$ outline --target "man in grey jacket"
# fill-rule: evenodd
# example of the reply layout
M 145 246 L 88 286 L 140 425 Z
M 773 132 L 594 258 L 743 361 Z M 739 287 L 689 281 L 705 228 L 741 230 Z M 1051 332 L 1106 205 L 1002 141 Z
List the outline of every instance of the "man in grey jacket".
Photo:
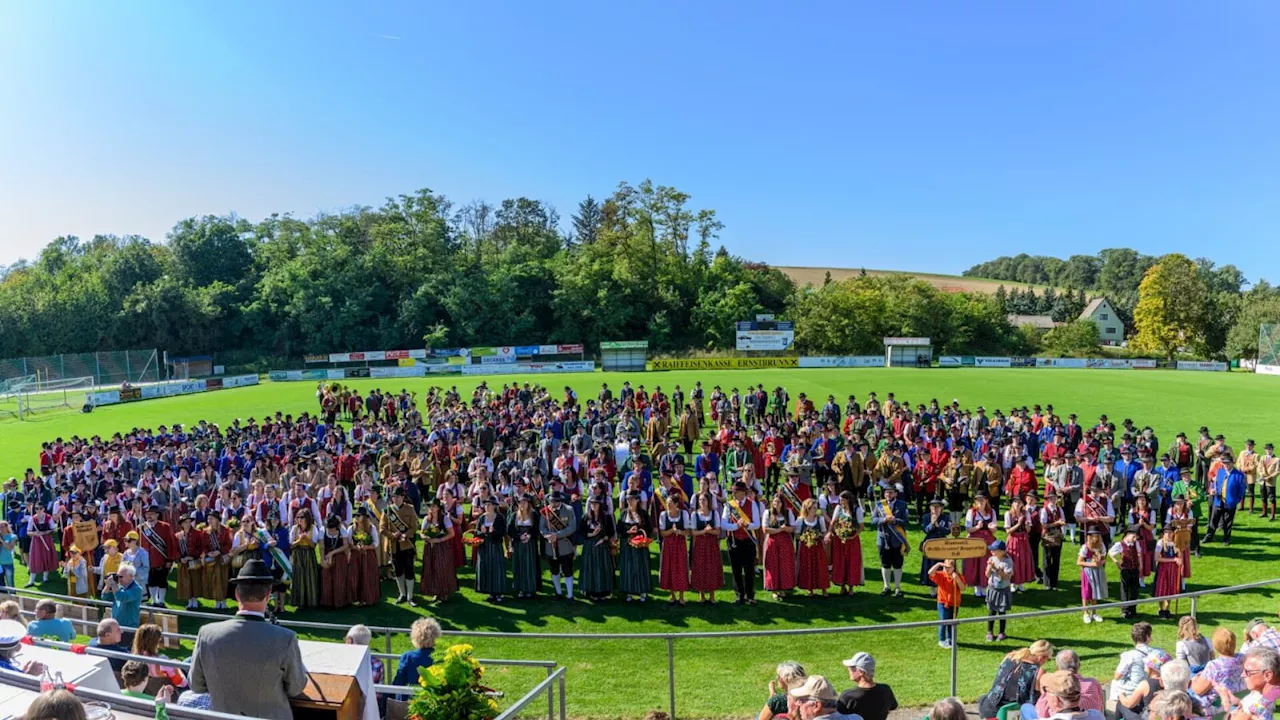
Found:
M 577 530 L 577 519 L 574 509 L 564 504 L 566 497 L 558 490 L 548 494 L 548 503 L 540 519 L 540 533 L 545 539 L 545 550 L 550 560 L 551 575 L 557 598 L 564 597 L 572 601 L 574 577 L 573 563 L 576 552 L 576 546 L 572 539 Z
M 300 695 L 306 687 L 307 677 L 296 634 L 292 631 L 265 621 L 265 614 L 274 578 L 262 560 L 254 559 L 247 562 L 232 581 L 240 610 L 235 618 L 205 625 L 200 629 L 192 661 L 189 680 L 193 692 L 210 694 L 212 710 L 271 720 L 292 720 L 293 714 L 288 697 Z

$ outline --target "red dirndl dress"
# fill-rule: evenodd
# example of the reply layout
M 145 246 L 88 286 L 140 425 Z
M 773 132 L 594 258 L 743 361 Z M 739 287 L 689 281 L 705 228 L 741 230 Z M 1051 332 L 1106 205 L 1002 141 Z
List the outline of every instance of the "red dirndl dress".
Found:
M 424 542 L 422 561 L 422 571 L 419 583 L 419 592 L 426 596 L 446 598 L 459 591 L 453 550 L 451 541 L 447 543 L 432 544 Z M 455 539 L 460 535 L 455 531 Z
M 1007 549 L 1009 555 L 1013 561 L 1013 574 L 1011 582 L 1016 586 L 1035 581 L 1035 572 L 1028 532 L 1017 531 L 1009 535 Z
M 798 529 L 797 538 L 803 538 L 806 532 L 817 534 L 818 540 L 811 545 L 807 544 L 803 539 L 799 540 L 798 561 L 799 568 L 797 586 L 804 590 L 826 590 L 830 585 L 830 574 L 828 568 L 827 555 L 822 540 L 822 520 L 820 519 L 811 524 L 801 519 Z
M 688 544 L 684 535 L 672 535 L 661 538 L 659 588 L 673 592 L 684 592 L 690 589 L 689 559 Z M 669 529 L 673 526 L 683 529 L 686 524 L 682 521 L 672 522 L 664 512 L 662 518 L 662 529 Z
M 1181 576 L 1184 580 L 1191 577 L 1191 555 L 1190 548 L 1181 551 L 1182 562 L 1181 569 Z M 1173 516 L 1173 519 L 1187 519 L 1191 516 L 1187 515 L 1188 516 Z
M 1182 576 L 1176 563 L 1157 563 L 1155 586 L 1155 595 L 1158 597 L 1175 595 L 1181 592 Z M 1170 558 L 1178 556 L 1179 552 L 1176 547 L 1169 545 L 1162 549 L 1158 547 L 1156 551 L 1161 556 Z
M 724 571 L 718 534 L 696 535 L 693 540 L 693 553 L 691 589 L 700 593 L 720 591 L 724 583 Z M 715 516 L 705 520 L 694 514 L 694 528 L 700 530 L 715 521 Z
M 846 541 L 833 534 L 831 548 L 832 584 L 839 586 L 864 585 L 864 572 L 861 543 L 853 520 L 846 517 L 840 521 L 846 521 L 853 527 L 854 532 Z M 833 523 L 841 518 L 835 517 Z M 843 512 L 837 509 L 837 514 Z
M 1139 572 L 1141 578 L 1145 578 L 1156 570 L 1155 566 L 1154 557 L 1155 538 L 1151 530 L 1144 527 L 1139 532 L 1139 546 L 1141 550 L 1139 554 Z M 1130 524 L 1137 524 L 1137 519 L 1131 511 L 1130 514 Z
M 963 576 L 968 587 L 985 588 L 987 583 L 985 568 L 990 555 L 989 551 L 979 558 L 963 560 Z M 987 546 L 995 541 L 995 536 L 990 530 L 985 529 L 969 532 L 968 538 L 981 538 Z
M 377 603 L 381 598 L 380 587 L 378 553 L 376 549 L 357 549 L 352 550 L 352 562 L 356 583 L 353 600 L 364 605 L 372 605 Z
M 796 585 L 796 564 L 794 538 L 792 533 L 785 532 L 766 536 L 764 548 L 764 589 L 771 592 L 791 591 Z
M 327 567 L 321 566 L 321 590 L 320 607 L 339 608 L 350 605 L 355 584 L 352 570 L 351 553 L 340 552 L 332 556 Z M 333 543 L 334 539 L 324 535 L 322 542 L 323 552 L 331 552 L 335 545 L 340 546 L 342 538 L 336 538 L 337 543 Z

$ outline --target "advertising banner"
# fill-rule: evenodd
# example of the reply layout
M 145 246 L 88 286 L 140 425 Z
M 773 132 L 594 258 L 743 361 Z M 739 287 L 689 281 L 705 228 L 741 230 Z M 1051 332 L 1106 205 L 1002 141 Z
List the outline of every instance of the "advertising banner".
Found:
M 219 378 L 213 378 L 205 380 L 206 390 L 211 391 L 223 389 L 223 379 Z
M 325 363 L 330 362 L 330 356 L 325 354 L 308 354 L 304 356 L 304 363 L 312 364 L 313 363 Z
M 885 356 L 876 355 L 872 356 L 832 356 L 800 357 L 798 363 L 799 368 L 824 368 L 847 367 L 883 367 L 885 363 Z
M 394 367 L 380 367 L 370 368 L 370 377 L 375 378 L 397 378 L 420 377 L 426 376 L 427 366 L 396 366 Z
M 883 337 L 883 346 L 930 346 L 930 338 L 924 337 Z
M 302 371 L 298 370 L 292 370 L 288 371 L 282 370 L 273 370 L 268 373 L 268 379 L 274 382 L 295 381 L 302 381 Z
M 491 356 L 497 354 L 498 347 L 473 347 L 469 349 L 469 354 L 474 357 L 480 357 Z
M 328 362 L 333 363 L 347 362 L 351 360 L 351 353 L 330 353 L 328 356 Z
M 408 357 L 416 359 L 424 359 L 428 357 L 427 349 L 410 349 L 408 352 Z
M 459 356 L 462 354 L 461 349 L 457 348 L 437 348 L 430 351 L 432 357 L 446 357 L 444 358 Z
M 1259 363 L 1254 368 L 1255 373 L 1259 374 L 1276 375 L 1280 375 L 1280 365 L 1275 365 Z
M 770 368 L 799 368 L 798 357 L 776 357 L 774 358 L 701 358 L 679 359 L 663 359 L 650 361 L 649 370 L 704 370 Z
M 366 378 L 370 377 L 370 372 L 371 368 L 367 367 L 356 367 L 352 368 L 348 368 L 344 369 L 344 378 Z
M 260 382 L 257 373 L 223 378 L 223 384 L 224 388 L 229 388 L 242 387 L 256 385 Z
M 782 351 L 788 349 L 794 342 L 794 331 L 772 330 L 737 330 L 736 335 L 736 349 L 742 351 Z
M 451 356 L 447 358 L 447 364 L 451 366 L 463 366 L 469 364 L 469 357 L 463 356 Z
M 323 380 L 328 379 L 329 375 L 327 370 L 301 370 L 302 375 L 300 379 L 305 380 Z
M 638 340 L 636 341 L 606 341 L 600 343 L 600 350 L 635 350 L 648 348 L 648 340 Z
M 576 344 L 565 344 L 557 345 L 556 354 L 579 354 L 583 353 L 585 349 L 583 344 L 578 343 Z
M 538 349 L 536 354 L 552 355 L 556 354 L 557 350 L 557 345 L 539 345 Z
M 596 364 L 592 361 L 565 361 L 567 362 L 541 363 L 494 364 L 467 365 L 462 367 L 462 374 L 467 375 L 525 374 L 581 372 L 593 372 Z
M 990 357 L 980 356 L 975 358 L 975 366 L 989 368 L 1008 368 L 1012 365 L 1010 357 Z
M 393 350 L 391 351 L 385 351 L 384 355 L 384 359 L 389 360 L 394 360 L 409 359 L 409 350 Z
M 1228 370 L 1228 366 L 1226 362 L 1203 361 L 1186 361 L 1180 360 L 1176 362 L 1176 370 L 1201 371 L 1207 371 L 1224 372 Z
M 1020 368 L 1030 368 L 1036 366 L 1035 358 L 1023 357 L 1011 358 L 1011 367 Z
M 546 346 L 529 345 L 525 346 L 515 346 L 515 355 L 523 357 L 529 357 L 541 354 L 541 347 L 555 347 L 553 346 Z
M 417 361 L 411 358 L 400 358 L 397 363 L 399 367 L 413 367 L 417 365 Z
M 1131 367 L 1135 369 L 1154 369 L 1158 366 L 1156 359 L 1135 359 L 1130 361 Z
M 111 391 L 106 391 L 91 393 L 88 396 L 88 402 L 92 405 L 96 406 L 101 405 L 115 404 L 121 402 L 120 393 L 119 389 Z
M 939 367 L 961 367 L 961 356 L 939 356 Z
M 142 399 L 142 388 L 136 387 L 130 387 L 132 388 L 123 389 L 118 391 L 118 401 L 123 402 Z
M 1131 361 L 1124 359 L 1100 358 L 1087 358 L 1085 360 L 1087 369 L 1130 369 L 1132 366 Z
M 446 363 L 442 364 L 430 364 L 421 366 L 417 369 L 424 369 L 429 374 L 455 374 L 461 372 L 463 366 Z
M 1037 368 L 1069 368 L 1082 369 L 1087 367 L 1086 359 L 1081 358 L 1037 358 L 1035 362 Z
M 517 361 L 517 355 L 513 352 L 510 354 L 503 354 L 481 357 L 481 363 L 486 365 L 493 364 L 515 364 Z

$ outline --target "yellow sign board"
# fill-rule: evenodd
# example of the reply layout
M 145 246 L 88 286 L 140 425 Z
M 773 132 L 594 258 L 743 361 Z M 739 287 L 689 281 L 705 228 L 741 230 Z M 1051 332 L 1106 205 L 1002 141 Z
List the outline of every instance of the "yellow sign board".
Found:
M 469 363 L 469 358 L 461 356 L 449 356 L 448 359 L 448 365 L 465 365 Z
M 99 543 L 97 525 L 91 521 L 76 522 L 72 525 L 74 541 L 78 549 L 83 553 L 89 553 L 96 549 Z
M 710 370 L 733 369 L 786 368 L 795 368 L 799 367 L 797 356 L 784 357 L 742 358 L 737 357 L 723 358 L 656 359 L 649 362 L 647 369 L 655 371 L 678 370 Z
M 936 538 L 927 540 L 923 543 L 922 550 L 927 557 L 937 560 L 952 559 L 974 559 L 983 557 L 987 552 L 987 544 L 982 538 Z
M 398 367 L 414 367 L 418 361 L 412 358 L 398 358 Z

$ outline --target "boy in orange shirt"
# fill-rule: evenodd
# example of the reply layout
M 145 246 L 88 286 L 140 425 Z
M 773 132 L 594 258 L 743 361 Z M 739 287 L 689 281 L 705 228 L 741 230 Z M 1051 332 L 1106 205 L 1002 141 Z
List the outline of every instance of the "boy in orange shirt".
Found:
M 931 567 L 927 576 L 937 587 L 937 607 L 940 620 L 956 619 L 966 586 L 962 575 L 956 571 L 956 562 L 950 558 Z M 954 640 L 954 626 L 938 625 L 939 647 L 949 648 Z

